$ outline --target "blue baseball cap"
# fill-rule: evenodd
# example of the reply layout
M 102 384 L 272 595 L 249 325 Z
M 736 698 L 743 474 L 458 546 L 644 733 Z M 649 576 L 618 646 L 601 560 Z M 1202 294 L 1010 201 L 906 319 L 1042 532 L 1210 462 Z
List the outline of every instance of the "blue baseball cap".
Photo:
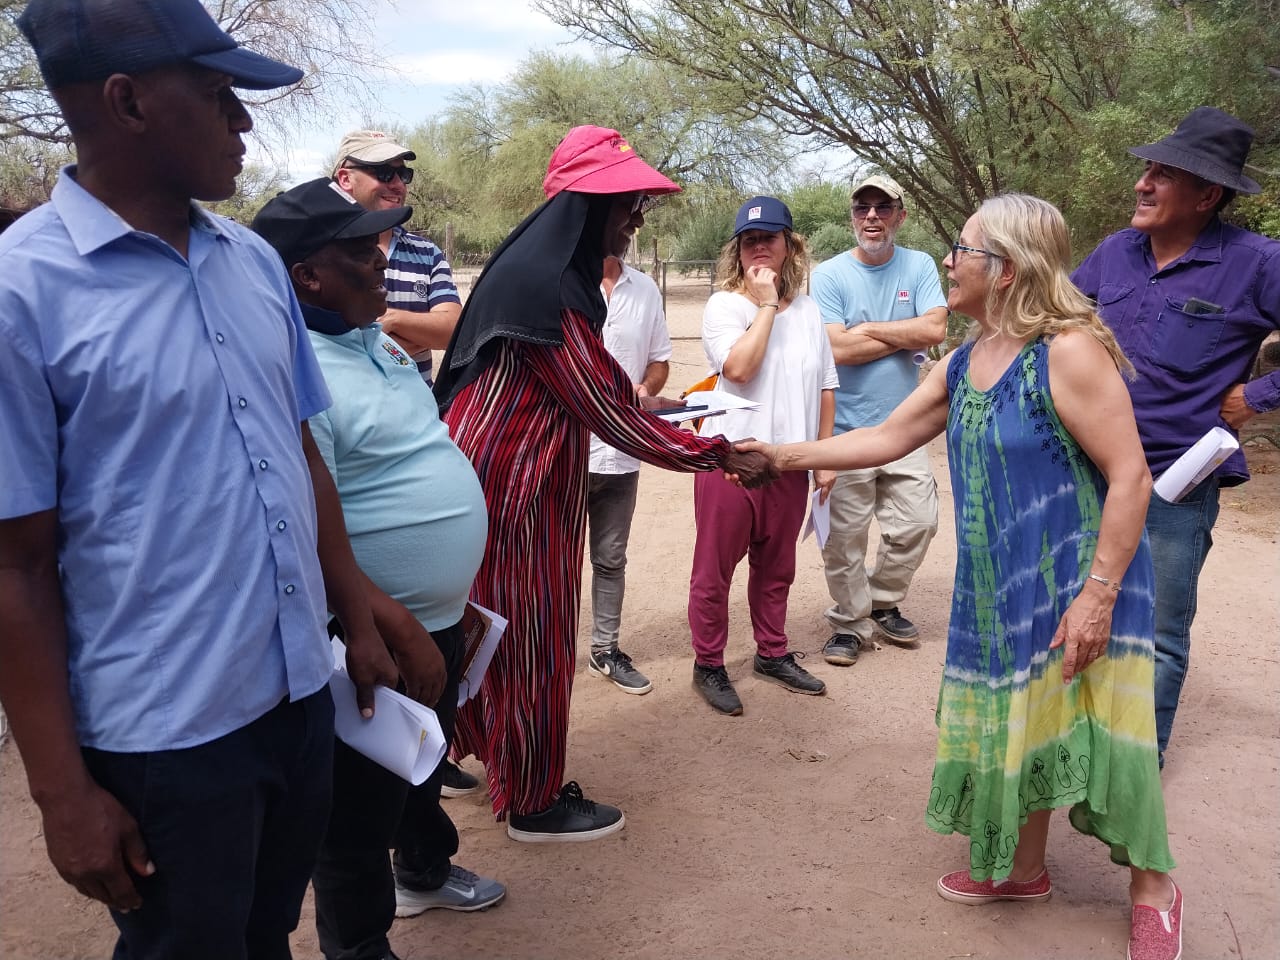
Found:
M 40 70 L 49 90 L 80 82 L 100 81 L 115 73 L 134 74 L 188 61 L 231 76 L 235 87 L 264 90 L 297 83 L 305 74 L 299 69 L 246 50 L 221 29 L 198 0 L 31 0 L 18 20 L 18 25 L 35 51 Z
M 793 229 L 793 221 L 789 209 L 782 201 L 772 197 L 756 196 L 746 201 L 739 210 L 735 222 L 734 237 L 749 229 L 756 229 L 771 232 Z

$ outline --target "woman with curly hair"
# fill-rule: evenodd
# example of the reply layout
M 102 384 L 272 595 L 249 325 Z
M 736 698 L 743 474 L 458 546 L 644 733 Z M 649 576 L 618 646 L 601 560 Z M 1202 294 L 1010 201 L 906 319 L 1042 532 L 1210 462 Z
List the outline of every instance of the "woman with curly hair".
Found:
M 832 436 L 838 376 L 817 304 L 803 292 L 809 263 L 803 237 L 793 232 L 791 215 L 785 204 L 773 197 L 752 197 L 738 211 L 734 235 L 722 250 L 716 272 L 721 290 L 712 295 L 704 311 L 703 346 L 710 366 L 720 375 L 719 389 L 758 404 L 705 421 L 701 429 L 736 439 L 753 437 L 777 444 Z M 749 556 L 748 600 L 756 647 L 754 674 L 799 694 L 822 695 L 826 685 L 803 669 L 789 650 L 785 626 L 789 590 L 795 573 L 796 543 L 808 502 L 808 478 L 793 473 L 766 489 L 743 490 L 718 473 L 695 476 L 696 535 L 688 611 L 695 657 L 693 686 L 715 710 L 728 715 L 741 715 L 743 707 L 723 665 L 728 633 L 728 597 L 734 570 L 744 556 Z M 814 478 L 825 500 L 835 479 L 834 472 L 819 471 Z

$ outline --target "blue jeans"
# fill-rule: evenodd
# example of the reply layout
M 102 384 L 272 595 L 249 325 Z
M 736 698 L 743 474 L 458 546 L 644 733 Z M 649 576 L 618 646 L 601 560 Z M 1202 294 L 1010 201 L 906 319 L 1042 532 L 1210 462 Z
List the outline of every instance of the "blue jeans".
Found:
M 1198 579 L 1212 543 L 1212 529 L 1219 513 L 1219 490 L 1217 477 L 1212 477 L 1199 485 L 1178 503 L 1170 503 L 1152 493 L 1146 522 L 1155 573 L 1155 702 L 1157 734 L 1161 766 L 1170 737 L 1178 702 L 1189 664 L 1190 633 L 1197 607 Z

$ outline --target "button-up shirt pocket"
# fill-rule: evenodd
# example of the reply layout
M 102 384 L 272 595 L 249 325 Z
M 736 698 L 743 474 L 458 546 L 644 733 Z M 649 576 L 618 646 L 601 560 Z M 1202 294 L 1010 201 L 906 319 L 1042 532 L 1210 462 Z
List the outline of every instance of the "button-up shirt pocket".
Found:
M 1185 380 L 1205 370 L 1214 354 L 1226 323 L 1226 313 L 1207 314 L 1186 312 L 1184 300 L 1167 298 L 1160 312 L 1155 329 L 1153 358 L 1161 366 Z

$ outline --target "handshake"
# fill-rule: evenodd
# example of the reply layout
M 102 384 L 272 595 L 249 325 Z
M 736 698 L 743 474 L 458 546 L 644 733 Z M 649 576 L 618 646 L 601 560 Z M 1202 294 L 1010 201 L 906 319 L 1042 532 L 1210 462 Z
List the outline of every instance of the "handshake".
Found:
M 771 445 L 762 443 L 749 438 L 735 443 L 721 465 L 724 472 L 725 479 L 746 489 L 755 489 L 767 486 L 779 479 L 781 473 L 776 464 L 776 449 Z

